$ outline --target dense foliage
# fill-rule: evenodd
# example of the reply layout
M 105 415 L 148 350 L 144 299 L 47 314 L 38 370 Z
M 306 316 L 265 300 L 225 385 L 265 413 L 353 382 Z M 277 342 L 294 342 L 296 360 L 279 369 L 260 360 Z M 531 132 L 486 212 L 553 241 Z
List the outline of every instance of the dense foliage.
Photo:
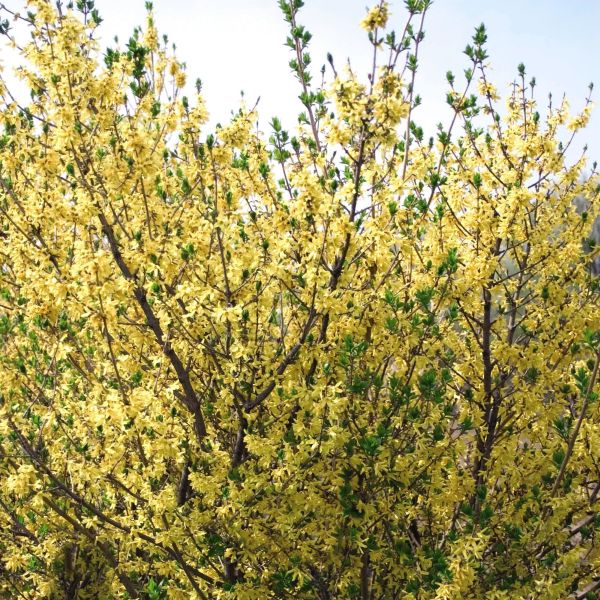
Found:
M 570 117 L 566 101 L 540 110 L 522 64 L 503 108 L 487 73 L 486 30 L 480 26 L 468 48 L 464 77 L 447 73 L 452 122 L 429 141 L 414 120 L 416 71 L 429 0 L 407 0 L 407 24 L 394 32 L 386 1 L 373 6 L 362 23 L 372 45 L 373 69 L 365 79 L 329 60 L 327 84 L 310 79 L 309 32 L 297 21 L 301 0 L 280 0 L 304 110 L 292 132 L 275 117 L 263 136 L 254 110 L 243 106 L 228 124 L 206 132 L 207 113 L 200 95 L 184 98 L 185 70 L 158 35 L 151 15 L 125 46 L 102 50 L 96 36 L 101 17 L 88 0 L 69 6 L 31 0 L 20 16 L 2 12 L 1 31 L 20 53 L 19 74 L 31 92 L 29 101 L 18 100 L 4 78 L 0 84 L 0 393 L 0 596 L 14 598 L 311 598 L 328 599 L 591 598 L 599 586 L 600 415 L 597 388 L 600 320 L 598 279 L 589 267 L 597 251 L 588 236 L 600 202 L 595 174 L 584 178 L 585 155 L 569 164 L 565 157 L 573 134 L 587 123 L 590 106 Z M 27 44 L 11 28 L 13 18 L 32 35 Z

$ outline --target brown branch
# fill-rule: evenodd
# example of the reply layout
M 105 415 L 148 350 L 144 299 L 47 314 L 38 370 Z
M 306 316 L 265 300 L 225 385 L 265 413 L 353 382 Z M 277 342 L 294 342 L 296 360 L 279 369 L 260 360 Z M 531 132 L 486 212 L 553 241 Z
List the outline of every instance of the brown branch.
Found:
M 185 367 L 179 356 L 174 350 L 170 342 L 166 339 L 160 323 L 147 299 L 146 292 L 143 287 L 139 285 L 136 275 L 132 273 L 123 258 L 112 227 L 101 210 L 98 216 L 108 240 L 112 255 L 123 276 L 135 284 L 134 295 L 146 318 L 147 324 L 153 332 L 157 342 L 175 370 L 178 380 L 183 390 L 183 395 L 178 395 L 186 407 L 194 417 L 194 426 L 198 442 L 201 443 L 206 435 L 206 428 L 199 401 L 190 379 L 189 371 Z

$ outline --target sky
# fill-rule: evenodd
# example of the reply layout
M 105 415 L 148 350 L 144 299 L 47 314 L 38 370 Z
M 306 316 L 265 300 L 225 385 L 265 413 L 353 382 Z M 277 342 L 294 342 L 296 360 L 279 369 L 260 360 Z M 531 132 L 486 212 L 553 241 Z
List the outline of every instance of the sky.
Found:
M 550 90 L 558 101 L 565 93 L 573 109 L 582 108 L 591 81 L 599 86 L 592 97 L 600 96 L 600 0 L 434 0 L 425 24 L 426 36 L 422 46 L 416 87 L 424 102 L 414 116 L 428 135 L 434 135 L 437 122 L 448 123 L 450 114 L 445 104 L 445 71 L 452 70 L 458 77 L 469 64 L 463 51 L 478 24 L 486 23 L 491 78 L 501 93 L 507 93 L 521 62 L 525 64 L 528 78 L 535 75 L 537 82 L 537 98 L 545 109 Z M 204 96 L 211 116 L 208 128 L 226 120 L 239 105 L 241 90 L 251 107 L 259 97 L 260 126 L 265 132 L 272 117 L 278 115 L 291 130 L 301 109 L 297 96 L 300 90 L 288 67 L 289 51 L 284 45 L 287 31 L 276 0 L 153 0 L 158 29 L 176 44 L 178 58 L 186 62 L 189 82 L 202 79 Z M 338 70 L 349 58 L 354 70 L 366 76 L 370 56 L 368 40 L 359 23 L 372 0 L 306 0 L 298 20 L 312 32 L 311 53 L 315 75 L 331 51 Z M 134 26 L 145 22 L 144 0 L 96 0 L 96 6 L 104 20 L 101 26 L 102 41 L 110 46 L 115 34 L 125 43 Z M 600 160 L 600 109 L 598 105 L 587 129 L 581 133 L 575 146 L 577 152 L 587 143 L 590 160 Z M 390 24 L 399 29 L 405 23 L 403 1 L 393 0 Z M 23 0 L 5 0 L 4 4 L 14 10 L 22 9 Z

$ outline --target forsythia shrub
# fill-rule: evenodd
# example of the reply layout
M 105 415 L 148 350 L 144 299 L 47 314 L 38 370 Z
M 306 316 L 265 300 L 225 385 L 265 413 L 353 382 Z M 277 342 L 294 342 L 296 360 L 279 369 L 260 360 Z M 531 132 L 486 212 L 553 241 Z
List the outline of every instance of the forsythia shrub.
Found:
M 584 178 L 585 155 L 571 164 L 564 158 L 574 133 L 587 123 L 591 103 L 572 118 L 565 100 L 540 112 L 522 64 L 504 109 L 487 75 L 486 29 L 481 25 L 466 50 L 468 64 L 462 85 L 448 72 L 452 124 L 428 141 L 415 121 L 415 75 L 429 0 L 407 0 L 407 24 L 395 34 L 387 2 L 374 5 L 362 23 L 372 45 L 373 67 L 365 81 L 349 68 L 337 71 L 330 56 L 331 82 L 315 85 L 310 77 L 309 32 L 296 21 L 302 0 L 280 0 L 304 110 L 293 132 L 274 117 L 268 139 L 258 130 L 256 110 L 242 107 L 229 123 L 206 133 L 207 112 L 200 96 L 184 98 L 185 71 L 156 31 L 150 4 L 146 28 L 137 30 L 126 45 L 102 51 L 96 37 L 100 17 L 89 0 L 69 4 L 30 0 L 20 16 L 3 9 L 0 30 L 22 57 L 18 73 L 30 91 L 30 101 L 21 102 L 1 79 L 0 198 L 0 595 L 7 598 L 426 599 L 592 598 L 600 585 L 600 412 L 597 389 L 600 340 L 599 281 L 589 267 L 598 251 L 588 236 L 600 202 L 595 174 Z M 32 34 L 24 45 L 10 27 L 14 18 Z

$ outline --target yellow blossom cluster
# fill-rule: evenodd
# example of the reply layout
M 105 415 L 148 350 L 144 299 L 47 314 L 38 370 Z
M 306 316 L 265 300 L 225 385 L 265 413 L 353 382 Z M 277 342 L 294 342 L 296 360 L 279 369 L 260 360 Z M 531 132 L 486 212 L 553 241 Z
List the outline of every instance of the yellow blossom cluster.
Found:
M 293 132 L 273 117 L 269 136 L 254 109 L 242 106 L 229 122 L 210 132 L 203 98 L 184 96 L 185 70 L 158 35 L 150 5 L 146 26 L 121 46 L 100 50 L 99 16 L 89 1 L 70 4 L 31 0 L 19 19 L 32 35 L 23 45 L 2 23 L 3 33 L 21 52 L 20 74 L 31 90 L 27 102 L 14 97 L 0 77 L 0 597 L 261 600 L 272 598 L 446 599 L 585 598 L 599 589 L 600 404 L 597 392 L 600 350 L 600 283 L 591 266 L 599 251 L 590 234 L 600 203 L 596 173 L 585 176 L 585 156 L 570 162 L 562 129 L 579 131 L 588 120 L 591 103 L 571 118 L 566 101 L 543 114 L 523 80 L 514 85 L 502 112 L 496 106 L 499 94 L 487 78 L 484 29 L 475 32 L 466 87 L 451 84 L 452 125 L 429 140 L 415 120 L 414 69 L 428 0 L 408 1 L 407 39 L 369 37 L 375 63 L 365 82 L 349 69 L 317 88 L 310 79 L 309 34 L 297 21 L 302 0 L 281 0 L 304 107 Z M 361 24 L 371 33 L 388 25 L 389 5 L 380 1 Z

